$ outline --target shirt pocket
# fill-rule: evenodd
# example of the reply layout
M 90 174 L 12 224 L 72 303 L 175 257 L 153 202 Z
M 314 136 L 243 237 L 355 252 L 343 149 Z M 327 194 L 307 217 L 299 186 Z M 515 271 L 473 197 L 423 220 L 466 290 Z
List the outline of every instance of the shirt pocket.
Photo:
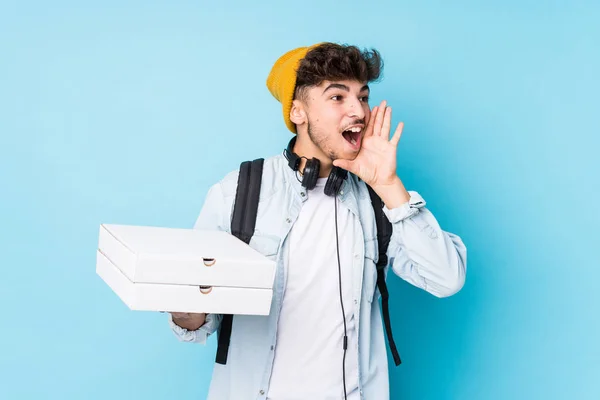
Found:
M 279 237 L 272 235 L 256 231 L 252 238 L 251 237 L 250 246 L 271 260 L 275 260 L 278 252 L 279 251 L 280 241 Z
M 368 302 L 371 303 L 376 299 L 376 293 L 377 273 L 376 264 L 378 257 L 378 249 L 377 240 L 375 238 L 365 241 L 365 249 L 363 279 L 363 296 L 367 298 Z

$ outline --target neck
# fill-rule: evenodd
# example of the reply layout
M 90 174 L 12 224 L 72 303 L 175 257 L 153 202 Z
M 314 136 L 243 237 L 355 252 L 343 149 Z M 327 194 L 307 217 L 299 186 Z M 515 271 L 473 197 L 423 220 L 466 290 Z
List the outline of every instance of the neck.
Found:
M 307 135 L 298 135 L 293 150 L 294 153 L 302 157 L 307 157 L 305 158 L 301 158 L 300 167 L 300 172 L 303 173 L 306 163 L 306 159 L 315 158 L 319 159 L 320 163 L 319 176 L 321 178 L 328 177 L 334 164 L 331 159 L 317 147 Z

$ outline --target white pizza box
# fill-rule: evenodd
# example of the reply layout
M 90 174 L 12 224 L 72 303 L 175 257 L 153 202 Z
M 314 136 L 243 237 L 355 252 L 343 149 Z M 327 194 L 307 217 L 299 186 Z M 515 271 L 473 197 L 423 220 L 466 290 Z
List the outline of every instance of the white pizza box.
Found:
M 246 315 L 269 315 L 272 297 L 272 290 L 268 289 L 229 287 L 224 287 L 147 283 L 133 283 L 101 252 L 97 250 L 97 273 L 105 282 L 131 310 L 144 311 L 156 311 L 225 314 Z
M 260 288 L 272 289 L 275 273 L 275 263 L 236 237 L 224 231 L 216 231 L 142 226 L 102 224 L 100 228 L 98 249 L 134 283 L 151 283 Z
M 103 224 L 100 228 L 97 255 L 96 272 L 131 310 L 262 315 L 269 314 L 276 263 L 227 232 L 142 226 Z

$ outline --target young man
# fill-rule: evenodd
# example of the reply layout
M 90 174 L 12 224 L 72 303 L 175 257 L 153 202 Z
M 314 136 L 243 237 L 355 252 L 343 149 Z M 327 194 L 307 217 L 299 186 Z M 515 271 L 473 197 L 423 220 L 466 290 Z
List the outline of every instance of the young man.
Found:
M 356 399 L 383 400 L 389 398 L 388 367 L 385 338 L 378 300 L 376 263 L 378 259 L 377 227 L 367 185 L 375 191 L 384 203 L 384 212 L 393 230 L 387 253 L 389 266 L 396 275 L 438 297 L 451 296 L 463 287 L 466 271 L 466 248 L 459 237 L 442 230 L 418 193 L 406 190 L 396 172 L 396 153 L 403 126 L 401 122 L 390 137 L 391 108 L 384 102 L 370 110 L 368 83 L 379 79 L 382 60 L 376 51 L 361 51 L 355 47 L 323 43 L 289 51 L 276 61 L 267 79 L 268 89 L 282 105 L 285 124 L 295 136 L 287 153 L 265 159 L 255 233 L 249 245 L 278 262 L 270 316 L 234 316 L 227 363 L 215 365 L 208 399 L 221 400 L 267 399 L 274 400 L 305 399 Z M 199 229 L 216 229 L 230 232 L 231 212 L 236 193 L 238 174 L 235 170 L 211 188 L 195 226 Z M 222 315 L 171 313 L 170 324 L 179 340 L 204 344 L 207 337 L 219 329 Z M 324 193 L 332 182 L 330 175 L 349 172 L 333 196 Z M 293 169 L 294 154 L 301 158 L 298 172 Z M 316 166 L 312 158 L 320 160 L 320 167 Z M 308 182 L 314 172 L 313 186 Z

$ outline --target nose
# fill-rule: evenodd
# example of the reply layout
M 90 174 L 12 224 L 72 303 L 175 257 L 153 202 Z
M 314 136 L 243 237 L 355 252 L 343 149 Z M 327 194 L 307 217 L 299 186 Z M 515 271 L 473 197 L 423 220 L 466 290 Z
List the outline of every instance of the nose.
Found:
M 363 103 L 359 100 L 361 99 L 355 99 L 348 101 L 347 113 L 349 117 L 361 119 L 364 119 L 366 115 L 365 110 L 363 106 Z

